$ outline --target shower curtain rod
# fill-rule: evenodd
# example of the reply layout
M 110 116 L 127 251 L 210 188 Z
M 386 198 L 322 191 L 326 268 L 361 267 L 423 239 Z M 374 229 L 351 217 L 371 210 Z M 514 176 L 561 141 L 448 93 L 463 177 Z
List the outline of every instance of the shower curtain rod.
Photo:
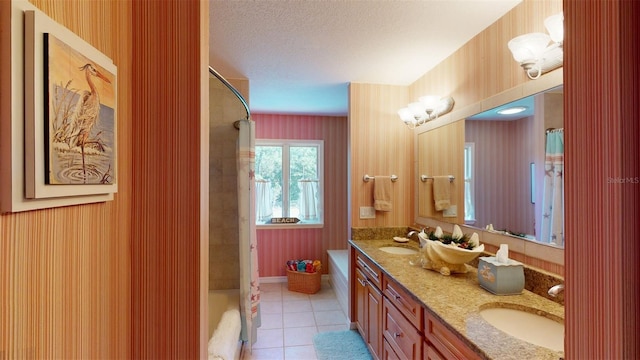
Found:
M 563 128 L 547 128 L 545 132 L 547 134 L 548 134 L 552 132 L 556 132 L 563 131 Z
M 216 70 L 209 66 L 209 72 L 217 78 L 227 87 L 233 92 L 236 97 L 240 100 L 244 107 L 246 112 L 246 120 L 250 120 L 250 111 L 246 101 L 240 92 L 231 84 L 220 74 Z M 234 122 L 234 127 L 239 128 L 238 121 Z

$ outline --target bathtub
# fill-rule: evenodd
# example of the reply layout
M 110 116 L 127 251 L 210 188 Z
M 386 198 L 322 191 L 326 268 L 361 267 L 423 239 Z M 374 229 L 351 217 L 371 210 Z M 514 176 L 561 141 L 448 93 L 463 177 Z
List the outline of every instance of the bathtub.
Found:
M 240 307 L 239 298 L 240 300 L 239 289 L 233 289 L 229 290 L 209 290 L 208 303 L 209 314 L 208 325 L 209 344 L 211 344 L 215 331 L 225 331 L 225 329 L 218 329 L 218 326 L 226 311 L 237 311 Z M 242 341 L 239 340 L 239 331 L 236 337 L 235 334 L 226 335 L 225 346 L 229 348 L 222 353 L 229 354 L 225 359 L 230 360 L 234 359 L 236 360 L 240 358 L 242 346 Z M 216 357 L 212 357 L 210 350 L 209 353 L 209 359 L 219 359 Z M 218 340 L 221 334 L 216 334 Z
M 343 311 L 347 317 L 349 316 L 348 311 L 348 250 L 327 250 L 329 266 L 328 265 L 329 281 L 336 294 L 336 297 Z

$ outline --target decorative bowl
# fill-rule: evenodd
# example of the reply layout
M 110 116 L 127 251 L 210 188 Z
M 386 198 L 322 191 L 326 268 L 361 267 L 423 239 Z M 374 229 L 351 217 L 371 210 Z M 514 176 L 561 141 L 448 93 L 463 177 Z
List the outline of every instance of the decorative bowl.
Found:
M 452 273 L 466 273 L 468 270 L 465 264 L 474 259 L 484 252 L 484 245 L 482 244 L 471 250 L 461 248 L 455 245 L 448 245 L 436 240 L 426 240 L 425 253 L 425 260 L 423 264 L 424 268 L 435 270 L 444 275 L 449 275 Z

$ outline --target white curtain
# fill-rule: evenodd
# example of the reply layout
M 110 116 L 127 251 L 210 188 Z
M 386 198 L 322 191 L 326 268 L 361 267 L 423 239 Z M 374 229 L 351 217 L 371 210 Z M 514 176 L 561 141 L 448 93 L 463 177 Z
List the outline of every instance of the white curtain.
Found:
M 298 183 L 300 190 L 299 208 L 300 216 L 301 220 L 315 219 L 318 217 L 317 200 L 317 193 L 318 185 L 316 180 L 300 180 Z
M 272 200 L 271 183 L 266 180 L 256 180 L 256 215 L 258 221 L 263 221 L 271 218 L 273 211 Z
M 542 209 L 543 213 L 542 220 L 540 241 L 547 243 L 559 245 L 564 245 L 564 144 L 563 129 L 559 129 L 548 132 L 546 138 L 545 171 Z
M 240 259 L 240 284 L 242 331 L 241 337 L 249 346 L 249 351 L 257 339 L 257 329 L 260 325 L 259 297 L 260 299 L 259 286 L 258 261 L 255 216 L 255 133 L 255 123 L 250 120 L 241 120 L 239 124 L 239 133 L 237 153 L 238 165 L 238 208 Z

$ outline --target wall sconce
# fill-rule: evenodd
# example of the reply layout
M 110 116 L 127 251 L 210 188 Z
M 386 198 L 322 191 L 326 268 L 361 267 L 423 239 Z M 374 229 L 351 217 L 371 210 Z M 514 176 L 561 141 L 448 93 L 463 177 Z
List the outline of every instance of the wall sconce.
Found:
M 530 79 L 537 79 L 544 73 L 548 72 L 562 66 L 563 62 L 563 38 L 564 34 L 563 23 L 563 12 L 546 18 L 544 24 L 549 34 L 541 33 L 531 33 L 518 36 L 508 42 L 508 47 L 512 53 L 514 58 L 523 68 Z M 552 45 L 548 45 L 550 41 L 553 41 Z
M 455 102 L 452 97 L 442 98 L 438 96 L 428 95 L 419 98 L 419 101 L 410 103 L 408 106 L 399 110 L 398 114 L 403 122 L 412 129 L 451 111 Z

